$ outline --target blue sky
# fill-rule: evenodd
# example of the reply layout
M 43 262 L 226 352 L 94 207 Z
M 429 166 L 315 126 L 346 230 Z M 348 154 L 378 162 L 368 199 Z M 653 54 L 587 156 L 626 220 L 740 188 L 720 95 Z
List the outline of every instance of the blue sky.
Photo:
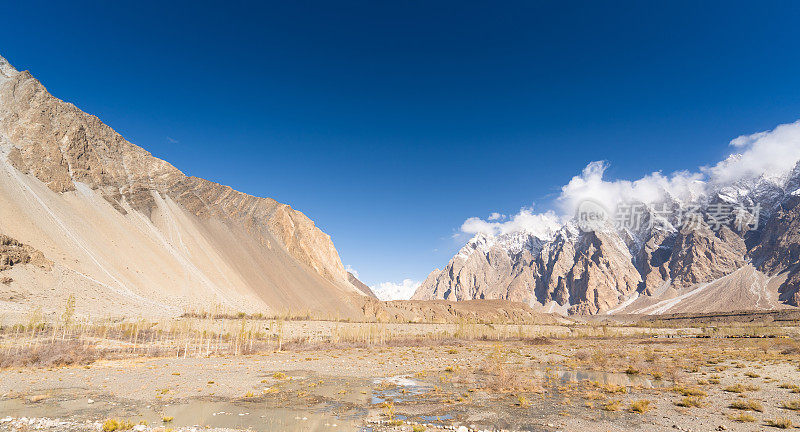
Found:
M 800 4 L 791 2 L 615 2 L 613 7 L 595 2 L 373 2 L 275 2 L 257 6 L 235 2 L 93 2 L 65 4 L 31 1 L 6 4 L 0 17 L 0 54 L 19 69 L 29 69 L 57 96 L 95 115 L 134 142 L 187 173 L 222 183 L 251 194 L 272 197 L 304 212 L 332 237 L 344 263 L 356 269 L 366 284 L 424 278 L 431 269 L 444 266 L 465 239 L 452 237 L 468 217 L 486 217 L 493 212 L 512 214 L 534 203 L 537 210 L 550 209 L 561 188 L 591 161 L 607 160 L 609 178 L 637 178 L 660 169 L 666 173 L 715 163 L 730 153 L 729 140 L 800 119 Z

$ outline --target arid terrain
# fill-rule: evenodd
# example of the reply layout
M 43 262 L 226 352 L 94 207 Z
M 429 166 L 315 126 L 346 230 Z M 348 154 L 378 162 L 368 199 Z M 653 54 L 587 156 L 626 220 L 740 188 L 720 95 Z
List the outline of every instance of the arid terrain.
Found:
M 541 430 L 545 431 L 652 430 L 756 430 L 800 424 L 800 333 L 797 314 L 775 312 L 768 314 L 741 314 L 725 318 L 676 316 L 647 321 L 632 319 L 543 324 L 413 323 L 366 323 L 239 318 L 186 318 L 168 323 L 129 322 L 57 325 L 39 322 L 3 328 L 0 350 L 0 431 L 188 430 L 339 431 Z

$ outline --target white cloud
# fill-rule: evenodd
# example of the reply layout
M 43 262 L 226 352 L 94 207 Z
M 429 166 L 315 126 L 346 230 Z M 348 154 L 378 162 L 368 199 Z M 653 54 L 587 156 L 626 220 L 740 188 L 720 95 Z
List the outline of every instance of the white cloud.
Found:
M 387 301 L 392 300 L 409 300 L 416 290 L 421 284 L 421 282 L 408 279 L 404 279 L 401 283 L 385 282 L 370 287 L 377 297 L 381 300 Z
M 492 221 L 504 219 L 506 218 L 506 215 L 498 213 L 499 212 L 492 212 L 488 218 L 489 221 Z
M 800 121 L 792 123 L 780 125 L 771 131 L 757 133 L 738 137 L 731 141 L 730 145 L 738 151 L 712 167 L 701 168 L 710 178 L 710 183 L 724 185 L 743 179 L 757 177 L 763 174 L 779 177 L 792 169 L 800 157 Z
M 544 238 L 548 237 L 559 228 L 560 224 L 559 219 L 555 213 L 551 211 L 539 214 L 533 214 L 533 207 L 520 209 L 520 212 L 507 221 L 503 222 L 489 222 L 495 220 L 490 217 L 488 221 L 483 220 L 477 217 L 468 218 L 462 225 L 460 230 L 464 233 L 472 234 L 483 233 L 489 235 L 499 235 L 512 232 L 525 231 L 529 232 L 539 237 Z
M 175 144 L 179 143 L 179 140 L 175 139 L 171 137 L 167 136 L 166 138 L 169 143 Z
M 568 184 L 562 187 L 562 192 L 557 201 L 562 213 L 565 217 L 573 216 L 580 201 L 590 199 L 603 204 L 608 210 L 612 210 L 621 202 L 635 202 L 652 203 L 662 201 L 668 197 L 689 201 L 704 193 L 706 188 L 702 174 L 682 171 L 666 176 L 659 172 L 654 172 L 634 181 L 624 180 L 607 181 L 602 178 L 608 165 L 604 160 L 589 163 L 580 176 L 573 177 Z
M 345 268 L 345 270 L 353 274 L 356 278 L 360 279 L 360 277 L 358 271 L 354 269 L 351 265 L 346 265 Z
M 473 234 L 482 233 L 495 235 L 517 231 L 528 230 L 535 234 L 546 233 L 559 223 L 573 216 L 579 203 L 587 198 L 602 204 L 611 211 L 621 202 L 633 202 L 656 203 L 671 197 L 682 201 L 693 201 L 712 190 L 742 180 L 763 176 L 780 179 L 795 166 L 800 158 L 800 120 L 794 123 L 780 125 L 773 130 L 738 137 L 729 142 L 734 152 L 725 159 L 710 167 L 700 167 L 695 171 L 680 171 L 666 175 L 660 172 L 654 172 L 636 180 L 605 180 L 603 176 L 609 164 L 603 160 L 589 163 L 580 174 L 574 177 L 564 186 L 554 205 L 559 214 L 551 211 L 534 215 L 532 208 L 524 208 L 508 221 L 498 223 L 500 213 L 492 213 L 486 220 L 476 217 L 469 218 L 461 225 L 461 234 Z

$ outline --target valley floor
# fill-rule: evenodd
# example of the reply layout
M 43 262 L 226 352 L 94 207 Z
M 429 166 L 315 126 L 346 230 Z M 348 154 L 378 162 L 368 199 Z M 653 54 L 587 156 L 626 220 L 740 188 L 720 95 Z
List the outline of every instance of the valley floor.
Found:
M 0 431 L 94 431 L 106 429 L 165 430 L 347 431 L 531 430 L 540 431 L 760 430 L 800 423 L 800 343 L 794 338 L 627 338 L 526 339 L 503 341 L 448 341 L 364 347 L 311 346 L 290 351 L 196 358 L 140 357 L 95 361 L 91 364 L 49 368 L 13 367 L 0 371 Z

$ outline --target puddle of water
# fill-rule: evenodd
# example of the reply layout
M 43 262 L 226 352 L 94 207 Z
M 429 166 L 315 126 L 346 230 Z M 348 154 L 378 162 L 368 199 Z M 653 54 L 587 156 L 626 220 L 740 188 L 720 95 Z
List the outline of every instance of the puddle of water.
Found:
M 619 373 L 600 371 L 578 370 L 562 370 L 543 366 L 536 369 L 535 374 L 541 377 L 554 376 L 564 383 L 586 381 L 595 381 L 604 384 L 611 384 L 629 387 L 656 388 L 669 386 L 670 382 L 663 380 L 652 380 L 645 375 L 634 375 L 623 373 Z
M 414 380 L 407 376 L 397 376 L 393 377 L 376 379 L 372 382 L 378 387 L 372 391 L 371 404 L 379 404 L 389 400 L 396 402 L 403 402 L 411 400 L 422 394 L 429 392 L 433 388 L 430 385 Z
M 357 419 L 338 418 L 332 414 L 283 408 L 271 408 L 261 403 L 239 403 L 194 401 L 168 405 L 160 409 L 153 407 L 113 406 L 100 403 L 91 405 L 81 402 L 82 409 L 76 406 L 77 401 L 60 401 L 54 400 L 35 403 L 28 403 L 18 399 L 0 401 L 0 411 L 4 416 L 19 417 L 43 417 L 80 422 L 88 420 L 103 420 L 96 416 L 102 413 L 103 418 L 116 418 L 125 419 L 136 423 L 143 420 L 154 426 L 162 423 L 162 416 L 173 417 L 169 425 L 173 427 L 194 426 L 206 426 L 220 428 L 247 429 L 262 432 L 302 432 L 369 431 L 362 427 Z
M 422 415 L 418 416 L 422 422 L 440 425 L 444 425 L 449 424 L 449 420 L 453 420 L 453 417 L 450 413 L 445 415 L 434 416 Z

